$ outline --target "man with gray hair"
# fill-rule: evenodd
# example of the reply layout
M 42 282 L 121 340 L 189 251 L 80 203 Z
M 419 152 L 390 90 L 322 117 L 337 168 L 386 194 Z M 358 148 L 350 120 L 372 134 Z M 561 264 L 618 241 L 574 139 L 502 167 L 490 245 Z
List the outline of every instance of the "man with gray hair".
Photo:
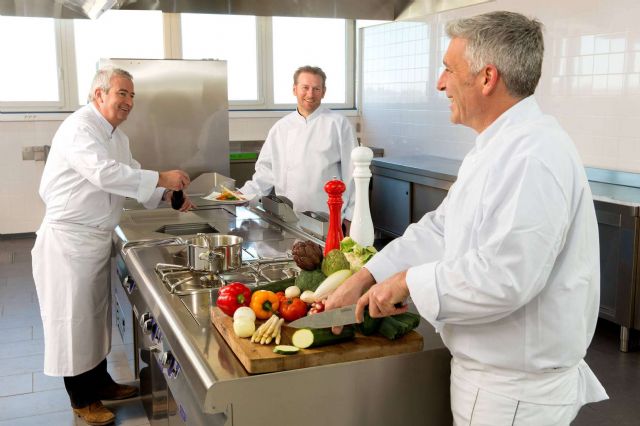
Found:
M 114 422 L 115 415 L 101 404 L 101 400 L 123 399 L 136 395 L 136 387 L 114 383 L 107 370 L 106 358 L 111 346 L 111 303 L 108 273 L 113 231 L 120 218 L 125 197 L 134 198 L 148 208 L 155 208 L 161 199 L 169 200 L 173 190 L 182 190 L 190 184 L 189 176 L 182 170 L 159 172 L 141 169 L 139 163 L 132 158 L 127 137 L 118 126 L 126 120 L 133 107 L 134 94 L 132 76 L 122 69 L 108 68 L 98 71 L 93 81 L 88 104 L 70 115 L 60 126 L 53 139 L 50 153 L 44 169 L 39 192 L 46 206 L 46 211 L 32 251 L 32 267 L 43 323 L 45 347 L 44 374 L 51 376 L 62 376 L 75 413 L 90 425 L 105 425 Z M 193 206 L 187 196 L 179 209 L 184 212 Z
M 361 320 L 366 305 L 373 318 L 405 312 L 409 295 L 420 314 L 438 330 L 451 353 L 451 407 L 455 425 L 569 425 L 583 404 L 607 399 L 606 392 L 583 360 L 594 333 L 599 308 L 599 275 L 598 230 L 592 197 L 583 166 L 571 140 L 555 119 L 542 113 L 533 95 L 541 74 L 543 51 L 542 25 L 537 21 L 512 12 L 493 12 L 449 23 L 446 30 L 451 39 L 437 86 L 450 101 L 451 122 L 473 128 L 478 134 L 475 145 L 464 159 L 455 182 L 442 204 L 406 230 L 403 236 L 391 242 L 362 269 L 342 285 L 327 301 L 326 310 L 357 302 L 356 317 Z

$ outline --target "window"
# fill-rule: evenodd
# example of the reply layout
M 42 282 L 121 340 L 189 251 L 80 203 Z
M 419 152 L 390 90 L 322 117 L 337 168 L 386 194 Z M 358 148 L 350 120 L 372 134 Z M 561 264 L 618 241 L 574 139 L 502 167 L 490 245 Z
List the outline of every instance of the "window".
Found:
M 54 19 L 41 18 L 8 17 L 0 16 L 0 45 L 0 55 L 3 59 L 3 64 L 0 68 L 0 102 L 4 105 L 11 103 L 28 103 L 32 105 L 53 105 L 60 104 L 62 100 L 62 91 L 58 70 L 58 51 L 56 43 L 56 23 Z
M 258 85 L 259 78 L 257 41 L 256 34 L 256 17 L 249 16 L 192 14 L 181 14 L 182 55 L 183 59 L 221 59 L 227 61 L 228 90 L 229 101 L 251 101 L 255 103 L 261 102 Z
M 273 44 L 273 91 L 275 104 L 295 104 L 296 100 L 292 92 L 293 80 L 293 73 L 299 67 L 305 65 L 319 66 L 327 75 L 327 91 L 323 102 L 333 104 L 344 104 L 346 100 L 346 68 L 347 64 L 346 55 L 346 24 L 344 19 L 294 18 L 274 17 L 272 22 Z
M 109 10 L 96 20 L 74 20 L 74 33 L 76 64 L 78 103 L 82 105 L 86 104 L 89 90 L 98 62 L 102 58 L 128 58 L 151 59 L 164 59 L 164 51 L 163 19 L 161 11 L 133 11 Z

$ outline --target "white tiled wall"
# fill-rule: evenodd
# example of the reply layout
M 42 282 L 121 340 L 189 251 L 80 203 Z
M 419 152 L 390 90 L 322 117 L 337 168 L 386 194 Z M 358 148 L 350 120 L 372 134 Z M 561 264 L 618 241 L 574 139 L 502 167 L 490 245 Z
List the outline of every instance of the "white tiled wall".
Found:
M 461 159 L 472 146 L 475 136 L 474 132 L 461 126 L 452 126 L 449 122 L 449 103 L 435 88 L 447 42 L 443 25 L 449 20 L 494 10 L 511 10 L 537 17 L 545 26 L 545 54 L 542 77 L 535 95 L 544 111 L 555 116 L 574 139 L 585 165 L 640 173 L 640 26 L 640 2 L 633 0 L 618 0 L 611 2 L 596 0 L 540 0 L 532 3 L 519 0 L 497 0 L 492 2 L 423 17 L 417 22 L 396 22 L 363 29 L 362 106 L 363 143 L 384 148 L 386 156 L 425 154 Z

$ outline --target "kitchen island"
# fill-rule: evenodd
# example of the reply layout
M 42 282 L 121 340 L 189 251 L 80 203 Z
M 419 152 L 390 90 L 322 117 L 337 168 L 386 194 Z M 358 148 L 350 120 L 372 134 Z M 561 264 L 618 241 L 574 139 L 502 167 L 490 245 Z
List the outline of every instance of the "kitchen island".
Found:
M 203 205 L 197 210 L 182 214 L 170 209 L 125 211 L 117 231 L 114 280 L 117 284 L 116 299 L 125 297 L 132 306 L 136 373 L 140 377 L 142 401 L 152 424 L 227 425 L 379 425 L 452 424 L 449 403 L 449 353 L 429 324 L 424 320 L 418 330 L 424 341 L 422 350 L 417 352 L 260 374 L 249 374 L 222 336 L 211 323 L 210 308 L 217 296 L 217 284 L 191 291 L 197 287 L 192 281 L 167 284 L 156 270 L 156 264 L 173 264 L 184 262 L 184 246 L 175 239 L 202 232 L 239 235 L 243 238 L 243 259 L 252 265 L 220 278 L 225 281 L 236 280 L 241 274 L 278 279 L 286 269 L 287 253 L 296 239 L 308 239 L 320 242 L 293 223 L 286 223 L 258 208 Z

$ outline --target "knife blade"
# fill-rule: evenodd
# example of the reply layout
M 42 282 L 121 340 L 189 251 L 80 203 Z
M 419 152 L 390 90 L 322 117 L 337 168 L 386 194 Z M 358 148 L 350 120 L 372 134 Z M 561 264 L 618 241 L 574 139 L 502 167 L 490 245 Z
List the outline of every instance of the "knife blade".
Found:
M 292 322 L 287 325 L 294 328 L 324 328 L 336 326 L 341 326 L 356 323 L 355 311 L 356 305 L 351 305 L 326 311 L 306 316 Z

